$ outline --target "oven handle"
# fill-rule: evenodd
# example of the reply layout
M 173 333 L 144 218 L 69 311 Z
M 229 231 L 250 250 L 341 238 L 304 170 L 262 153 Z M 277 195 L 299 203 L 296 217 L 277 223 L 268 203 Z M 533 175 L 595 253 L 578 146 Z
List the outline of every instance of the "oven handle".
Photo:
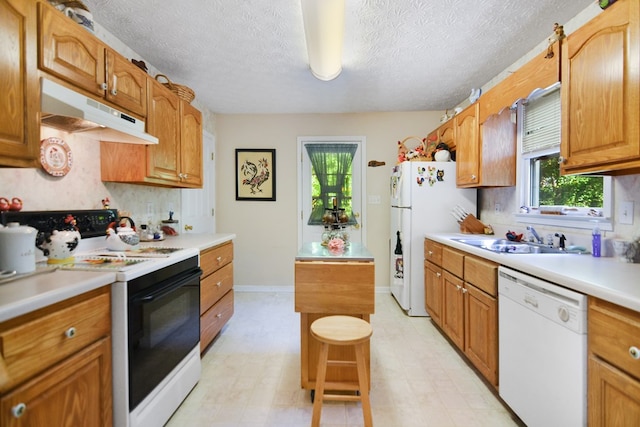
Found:
M 187 275 L 177 281 L 173 281 L 172 279 L 168 279 L 172 282 L 168 286 L 164 286 L 152 292 L 144 294 L 143 295 L 134 297 L 131 301 L 135 304 L 146 304 L 154 301 L 163 297 L 177 289 L 181 287 L 186 283 L 192 280 L 196 277 L 200 277 L 202 275 L 202 271 L 199 267 L 197 270 L 193 270 Z

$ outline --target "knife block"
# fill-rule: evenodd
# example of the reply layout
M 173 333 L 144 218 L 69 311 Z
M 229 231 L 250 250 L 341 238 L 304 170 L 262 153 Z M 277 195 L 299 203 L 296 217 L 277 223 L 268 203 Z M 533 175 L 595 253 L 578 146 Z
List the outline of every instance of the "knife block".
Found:
M 460 229 L 461 233 L 472 234 L 487 234 L 486 231 L 487 227 L 472 214 L 468 214 L 463 220 L 460 224 Z

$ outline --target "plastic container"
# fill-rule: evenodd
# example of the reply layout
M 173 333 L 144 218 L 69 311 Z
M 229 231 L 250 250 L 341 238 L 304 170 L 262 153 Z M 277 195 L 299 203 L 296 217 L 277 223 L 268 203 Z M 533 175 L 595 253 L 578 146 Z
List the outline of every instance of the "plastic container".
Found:
M 592 235 L 592 256 L 595 257 L 600 257 L 601 255 L 601 235 L 599 227 L 596 226 L 593 230 Z

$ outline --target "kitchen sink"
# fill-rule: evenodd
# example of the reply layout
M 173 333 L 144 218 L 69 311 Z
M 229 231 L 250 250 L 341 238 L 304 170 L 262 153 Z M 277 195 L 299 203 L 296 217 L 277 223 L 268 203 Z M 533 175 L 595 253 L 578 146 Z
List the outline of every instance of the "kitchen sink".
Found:
M 558 254 L 579 253 L 558 248 L 531 242 L 516 242 L 505 239 L 475 238 L 455 238 L 454 241 L 494 252 L 501 253 L 526 254 Z

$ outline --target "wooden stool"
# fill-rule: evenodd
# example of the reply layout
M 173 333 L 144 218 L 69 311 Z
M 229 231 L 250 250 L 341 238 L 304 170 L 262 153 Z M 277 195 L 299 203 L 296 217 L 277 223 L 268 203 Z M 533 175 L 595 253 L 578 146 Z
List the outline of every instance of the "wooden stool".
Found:
M 372 334 L 372 328 L 370 324 L 362 319 L 350 316 L 332 315 L 315 320 L 310 327 L 311 335 L 322 343 L 319 357 L 315 387 L 312 423 L 312 427 L 319 427 L 323 400 L 352 401 L 361 401 L 365 427 L 372 427 L 372 419 L 365 356 L 365 346 Z M 335 383 L 325 384 L 327 366 L 356 366 L 358 375 L 358 387 L 359 395 L 332 394 L 325 394 L 325 385 L 329 386 L 331 390 L 350 390 L 347 384 Z M 342 346 L 354 346 L 357 361 L 328 360 L 329 345 Z

